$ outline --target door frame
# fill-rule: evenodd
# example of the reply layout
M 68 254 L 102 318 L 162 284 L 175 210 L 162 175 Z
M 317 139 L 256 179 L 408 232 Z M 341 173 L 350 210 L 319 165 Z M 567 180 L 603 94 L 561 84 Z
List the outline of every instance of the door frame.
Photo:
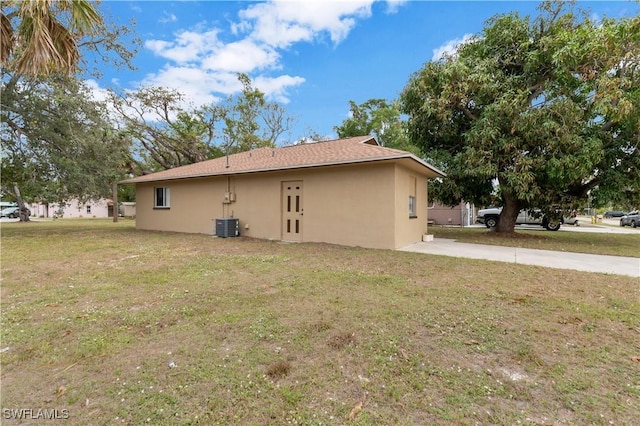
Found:
M 303 242 L 303 216 L 304 212 L 303 203 L 303 180 L 297 180 L 293 181 L 281 181 L 281 237 L 282 241 Z

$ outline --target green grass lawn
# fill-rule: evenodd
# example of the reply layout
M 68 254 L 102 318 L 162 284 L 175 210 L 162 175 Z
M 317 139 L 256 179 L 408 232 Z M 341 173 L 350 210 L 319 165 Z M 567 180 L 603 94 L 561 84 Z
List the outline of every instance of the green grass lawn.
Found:
M 541 230 L 526 230 L 516 228 L 515 234 L 510 237 L 491 232 L 485 228 L 469 228 L 430 226 L 428 232 L 438 238 L 454 239 L 461 242 L 538 249 L 584 253 L 636 257 L 640 257 L 640 233 L 632 234 L 596 233 L 576 232 L 553 232 Z
M 6 409 L 67 409 L 71 425 L 351 424 L 355 425 L 470 424 L 634 424 L 640 411 L 640 287 L 636 278 L 383 250 L 373 250 L 321 244 L 289 244 L 240 238 L 219 239 L 208 236 L 136 231 L 131 221 L 62 220 L 54 222 L 2 225 L 1 364 L 3 424 L 17 424 L 5 416 Z

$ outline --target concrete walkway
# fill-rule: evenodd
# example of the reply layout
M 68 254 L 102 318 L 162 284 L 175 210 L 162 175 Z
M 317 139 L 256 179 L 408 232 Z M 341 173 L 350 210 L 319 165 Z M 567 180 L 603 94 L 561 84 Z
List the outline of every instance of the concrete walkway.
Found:
M 565 269 L 640 277 L 640 258 L 588 254 L 532 249 L 463 243 L 456 242 L 455 240 L 437 238 L 429 242 L 420 242 L 398 249 L 402 251 L 415 252 L 447 256 L 469 258 L 529 265 L 537 265 L 552 268 Z

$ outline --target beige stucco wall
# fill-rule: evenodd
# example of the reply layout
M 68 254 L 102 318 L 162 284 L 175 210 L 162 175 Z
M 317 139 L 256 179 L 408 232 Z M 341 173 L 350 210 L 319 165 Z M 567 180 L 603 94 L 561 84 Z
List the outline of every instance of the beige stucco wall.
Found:
M 392 162 L 351 165 L 264 173 L 140 184 L 136 188 L 137 213 L 136 220 L 137 228 L 141 229 L 214 234 L 216 217 L 234 217 L 239 219 L 241 236 L 280 240 L 282 235 L 281 181 L 302 181 L 303 193 L 302 242 L 323 242 L 354 246 L 394 249 L 420 240 L 426 231 L 427 221 L 426 215 L 427 199 L 426 177 Z M 408 219 L 409 176 L 417 176 L 417 219 Z M 154 188 L 158 186 L 168 186 L 170 190 L 170 209 L 154 209 Z M 223 203 L 225 191 L 235 193 L 235 201 L 228 204 Z
M 395 248 L 402 247 L 421 240 L 422 236 L 427 233 L 427 181 L 425 177 L 416 172 L 397 165 L 395 171 L 395 213 L 396 217 L 395 226 Z M 409 202 L 408 200 L 412 187 L 415 187 L 416 205 L 416 215 L 412 218 L 409 217 Z
M 185 180 L 140 184 L 136 185 L 136 228 L 146 230 L 156 230 L 192 233 L 212 233 L 215 225 L 214 218 L 222 213 L 219 201 L 225 188 L 223 180 L 218 179 L 195 179 Z M 165 186 L 170 187 L 170 209 L 154 209 L 154 187 Z
M 468 205 L 465 203 L 461 203 L 457 206 L 452 208 L 444 205 L 435 203 L 428 210 L 429 218 L 435 225 L 448 225 L 467 226 L 475 223 L 475 209 L 473 205 Z

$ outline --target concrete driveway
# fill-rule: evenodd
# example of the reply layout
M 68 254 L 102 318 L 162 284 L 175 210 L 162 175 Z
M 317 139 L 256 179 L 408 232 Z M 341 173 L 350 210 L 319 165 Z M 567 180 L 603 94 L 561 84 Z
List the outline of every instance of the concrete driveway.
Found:
M 468 258 L 511 263 L 542 266 L 552 268 L 574 270 L 640 277 L 640 258 L 588 254 L 531 249 L 464 243 L 460 243 L 450 239 L 437 238 L 429 242 L 420 242 L 398 249 L 402 251 L 415 252 L 455 257 Z

